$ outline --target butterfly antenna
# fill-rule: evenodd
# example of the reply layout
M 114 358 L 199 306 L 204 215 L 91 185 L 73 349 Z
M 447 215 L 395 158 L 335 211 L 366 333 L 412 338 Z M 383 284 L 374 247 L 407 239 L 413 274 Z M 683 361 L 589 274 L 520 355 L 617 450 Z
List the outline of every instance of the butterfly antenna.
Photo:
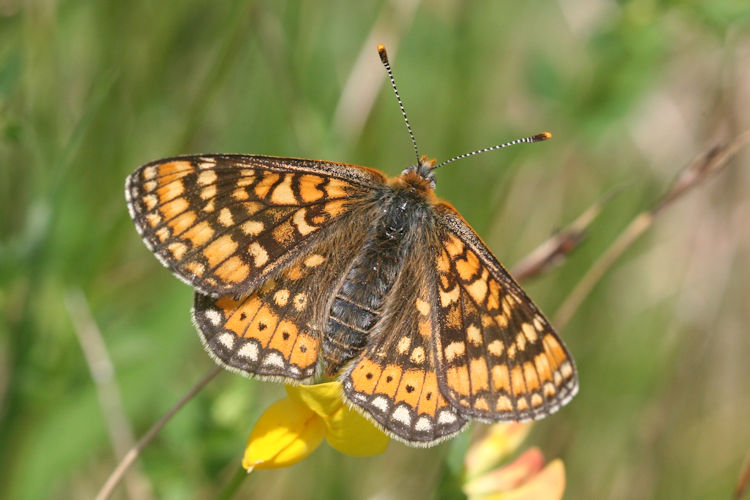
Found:
M 412 130 L 404 107 L 397 88 L 394 77 L 388 58 L 385 46 L 382 44 L 378 44 L 377 49 L 381 60 L 387 72 L 400 108 L 415 152 L 418 165 L 420 162 L 420 157 L 416 141 Z
M 458 160 L 479 154 L 522 143 L 532 143 L 544 141 L 552 137 L 550 132 L 543 132 L 538 134 L 531 136 L 518 139 L 501 144 L 485 148 L 459 155 L 442 162 L 433 168 L 433 170 Z

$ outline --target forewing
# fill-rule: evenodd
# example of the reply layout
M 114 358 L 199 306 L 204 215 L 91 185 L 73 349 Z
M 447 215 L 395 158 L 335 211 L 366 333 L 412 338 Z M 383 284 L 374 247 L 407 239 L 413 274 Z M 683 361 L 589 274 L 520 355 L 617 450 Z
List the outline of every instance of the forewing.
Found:
M 308 249 L 332 223 L 346 215 L 352 204 L 360 203 L 372 194 L 373 188 L 383 183 L 385 177 L 377 171 L 351 165 L 299 159 L 238 155 L 206 155 L 180 157 L 156 161 L 140 167 L 126 179 L 126 196 L 131 216 L 147 247 L 153 251 L 162 263 L 181 279 L 205 294 L 214 295 L 245 293 L 262 283 L 271 273 Z
M 297 381 L 308 379 L 315 375 L 326 314 L 331 298 L 346 270 L 362 246 L 367 233 L 366 228 L 359 227 L 369 219 L 363 212 L 356 210 L 350 216 L 335 224 L 329 235 L 268 280 L 258 289 L 243 298 L 227 295 L 216 298 L 197 292 L 195 296 L 193 318 L 205 347 L 218 363 L 241 374 Z
M 442 225 L 437 261 L 440 334 L 435 337 L 439 381 L 444 395 L 463 414 L 490 421 L 522 421 L 542 418 L 566 404 L 577 392 L 577 375 L 573 360 L 547 320 L 461 217 L 449 205 L 441 204 L 438 208 Z
M 468 422 L 453 409 L 440 390 L 434 355 L 436 336 L 439 330 L 432 305 L 436 301 L 437 290 L 434 284 L 434 251 L 437 241 L 430 226 L 413 225 L 405 244 L 410 248 L 403 260 L 403 268 L 384 305 L 382 317 L 371 332 L 366 349 L 346 371 L 343 378 L 344 393 L 347 400 L 373 420 L 390 435 L 411 445 L 430 446 L 457 434 Z

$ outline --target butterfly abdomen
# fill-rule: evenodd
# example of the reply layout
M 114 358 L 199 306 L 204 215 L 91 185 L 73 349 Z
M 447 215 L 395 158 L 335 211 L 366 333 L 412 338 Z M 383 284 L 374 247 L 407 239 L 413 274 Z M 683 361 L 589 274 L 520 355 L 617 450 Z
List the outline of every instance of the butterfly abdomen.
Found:
M 403 250 L 407 240 L 405 236 L 414 213 L 414 204 L 419 203 L 418 199 L 399 190 L 387 189 L 388 195 L 382 199 L 381 217 L 372 223 L 369 238 L 349 269 L 332 302 L 322 346 L 326 375 L 333 376 L 348 362 L 357 356 L 367 344 L 369 335 L 381 317 L 386 298 L 398 276 L 402 266 Z

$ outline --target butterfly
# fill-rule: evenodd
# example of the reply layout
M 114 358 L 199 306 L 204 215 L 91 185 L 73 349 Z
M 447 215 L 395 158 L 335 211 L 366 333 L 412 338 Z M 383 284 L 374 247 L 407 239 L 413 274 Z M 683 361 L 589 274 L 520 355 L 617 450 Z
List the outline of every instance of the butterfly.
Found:
M 418 161 L 394 179 L 367 167 L 327 161 L 252 155 L 216 154 L 167 158 L 143 165 L 126 178 L 126 194 L 130 215 L 145 244 L 168 269 L 195 289 L 193 319 L 206 350 L 218 364 L 244 375 L 290 383 L 304 383 L 324 377 L 340 379 L 344 399 L 391 436 L 413 446 L 431 446 L 460 432 L 471 419 L 490 422 L 536 420 L 555 412 L 575 395 L 578 385 L 574 362 L 553 327 L 456 210 L 435 196 L 435 169 L 466 154 L 439 164 L 417 153 Z M 488 149 L 549 138 L 545 133 Z M 395 88 L 384 47 L 380 54 Z

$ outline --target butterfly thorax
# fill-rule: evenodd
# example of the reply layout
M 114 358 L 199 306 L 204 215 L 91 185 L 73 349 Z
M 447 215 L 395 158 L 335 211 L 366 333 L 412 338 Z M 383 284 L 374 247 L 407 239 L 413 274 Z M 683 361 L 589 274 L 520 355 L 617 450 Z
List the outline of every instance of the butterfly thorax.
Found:
M 435 189 L 436 185 L 434 170 L 436 163 L 436 159 L 430 159 L 426 156 L 422 156 L 418 164 L 412 165 L 406 168 L 398 179 L 409 185 L 414 189 L 427 193 L 431 192 Z
M 362 248 L 353 261 L 331 303 L 322 347 L 325 364 L 325 374 L 332 377 L 346 364 L 357 356 L 363 349 L 385 311 L 386 299 L 398 276 L 403 264 L 403 259 L 410 245 L 417 243 L 412 236 L 414 225 L 426 223 L 425 218 L 431 211 L 430 191 L 424 191 L 425 180 L 419 176 L 420 180 L 402 177 L 395 179 L 378 194 L 379 217 L 370 223 L 368 236 Z M 411 185 L 410 180 L 416 181 L 416 185 Z

